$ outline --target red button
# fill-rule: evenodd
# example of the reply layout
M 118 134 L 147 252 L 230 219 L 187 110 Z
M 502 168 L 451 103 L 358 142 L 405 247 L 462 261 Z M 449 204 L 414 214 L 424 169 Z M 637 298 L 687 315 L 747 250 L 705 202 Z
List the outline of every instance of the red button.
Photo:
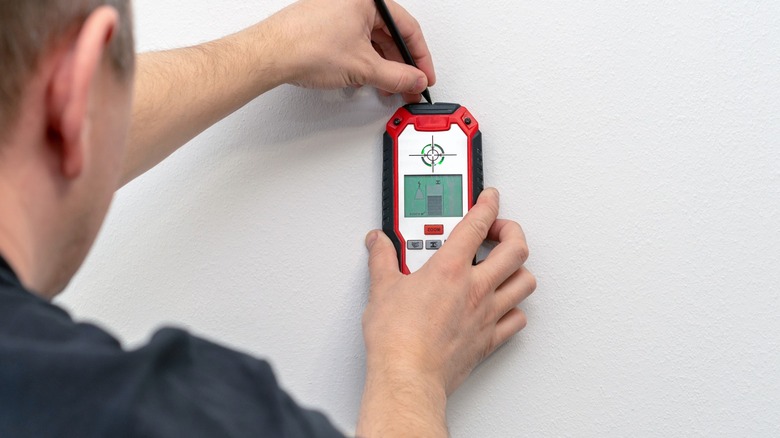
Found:
M 444 225 L 425 225 L 425 235 L 443 235 L 444 233 Z
M 415 123 L 415 128 L 419 131 L 444 131 L 448 130 L 451 124 L 450 120 L 450 116 L 445 115 L 441 116 L 432 116 L 420 117 L 416 118 Z

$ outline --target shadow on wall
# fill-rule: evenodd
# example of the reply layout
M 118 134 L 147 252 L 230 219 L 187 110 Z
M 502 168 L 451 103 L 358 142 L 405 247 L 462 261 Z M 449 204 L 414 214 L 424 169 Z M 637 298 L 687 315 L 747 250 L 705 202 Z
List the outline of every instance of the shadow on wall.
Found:
M 402 102 L 397 98 L 386 98 L 378 96 L 376 91 L 368 87 L 357 89 L 350 88 L 320 92 L 302 89 L 290 85 L 273 91 L 249 105 L 244 112 L 244 117 L 253 117 L 256 128 L 238 131 L 232 140 L 238 144 L 246 144 L 250 141 L 257 146 L 272 146 L 299 141 L 312 136 L 319 136 L 329 132 L 367 126 L 383 127 L 385 122 Z

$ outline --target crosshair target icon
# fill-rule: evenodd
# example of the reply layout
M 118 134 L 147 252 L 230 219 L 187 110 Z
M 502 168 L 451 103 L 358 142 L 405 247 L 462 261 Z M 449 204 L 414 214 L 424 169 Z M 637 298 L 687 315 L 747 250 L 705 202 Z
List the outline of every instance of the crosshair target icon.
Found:
M 440 145 L 436 144 L 433 136 L 432 135 L 431 143 L 423 147 L 423 148 L 420 154 L 413 154 L 409 156 L 421 157 L 422 163 L 431 168 L 433 174 L 434 174 L 436 166 L 442 165 L 446 156 L 457 156 L 457 154 L 446 154 L 444 150 Z

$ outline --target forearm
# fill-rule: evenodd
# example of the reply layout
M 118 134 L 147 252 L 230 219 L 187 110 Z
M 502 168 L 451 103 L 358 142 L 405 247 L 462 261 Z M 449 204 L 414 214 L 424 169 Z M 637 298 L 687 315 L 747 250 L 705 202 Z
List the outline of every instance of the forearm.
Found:
M 133 117 L 121 184 L 125 184 L 156 165 L 201 132 L 243 106 L 259 95 L 285 82 L 283 66 L 278 65 L 278 53 L 284 53 L 284 48 L 276 47 L 268 25 L 263 23 L 225 38 L 193 47 L 161 52 L 143 54 L 138 57 Z
M 408 437 L 412 436 L 447 437 L 446 414 L 447 397 L 444 387 L 440 383 L 426 379 L 414 373 L 394 372 L 389 370 L 375 371 L 369 368 L 366 381 L 357 431 L 358 437 Z
M 338 8 L 329 0 L 300 0 L 257 25 L 223 39 L 190 48 L 142 55 L 138 58 L 133 119 L 121 183 L 125 184 L 154 166 L 196 135 L 261 94 L 283 83 L 288 83 L 308 88 L 329 89 L 369 85 L 394 93 L 404 93 L 408 101 L 416 102 L 427 85 L 436 82 L 432 60 L 418 23 L 402 7 L 391 1 L 387 2 L 420 70 L 404 64 L 387 60 L 375 51 L 371 36 L 382 34 L 383 25 L 371 0 L 352 0 Z M 386 34 L 376 42 L 385 51 L 392 50 Z

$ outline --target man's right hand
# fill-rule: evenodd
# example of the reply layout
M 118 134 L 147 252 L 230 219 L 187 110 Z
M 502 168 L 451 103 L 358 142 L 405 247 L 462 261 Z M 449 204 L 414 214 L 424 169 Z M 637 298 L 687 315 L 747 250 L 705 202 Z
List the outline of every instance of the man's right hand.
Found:
M 402 7 L 392 0 L 385 0 L 419 69 L 405 65 L 372 0 L 300 0 L 267 19 L 236 34 L 191 48 L 146 54 L 139 57 L 136 78 L 133 123 L 123 171 L 122 185 L 151 168 L 202 131 L 263 93 L 284 83 L 310 88 L 330 89 L 368 85 L 388 93 L 401 93 L 407 102 L 420 102 L 421 92 L 436 81 L 432 59 L 418 22 Z
M 407 102 L 419 102 L 421 91 L 435 83 L 435 73 L 431 55 L 418 22 L 401 6 L 393 0 L 386 0 L 387 6 L 394 18 L 400 33 L 419 69 L 404 64 L 402 57 L 379 14 L 373 0 L 300 0 L 266 20 L 262 26 L 270 38 L 259 38 L 258 41 L 269 40 L 273 42 L 279 55 L 274 63 L 284 82 L 308 88 L 329 89 L 368 85 L 391 94 L 402 93 Z
M 371 282 L 369 302 L 363 317 L 364 336 L 367 356 L 367 378 L 358 434 L 372 436 L 372 431 L 383 430 L 382 435 L 409 434 L 446 435 L 445 409 L 447 396 L 455 391 L 477 365 L 526 325 L 526 316 L 517 306 L 535 290 L 537 280 L 523 266 L 529 254 L 523 231 L 517 223 L 498 219 L 499 196 L 495 188 L 483 191 L 477 203 L 453 231 L 446 244 L 419 271 L 407 276 L 400 273 L 394 246 L 382 232 L 374 231 L 367 236 Z M 471 261 L 485 239 L 499 243 L 484 262 L 474 267 Z

